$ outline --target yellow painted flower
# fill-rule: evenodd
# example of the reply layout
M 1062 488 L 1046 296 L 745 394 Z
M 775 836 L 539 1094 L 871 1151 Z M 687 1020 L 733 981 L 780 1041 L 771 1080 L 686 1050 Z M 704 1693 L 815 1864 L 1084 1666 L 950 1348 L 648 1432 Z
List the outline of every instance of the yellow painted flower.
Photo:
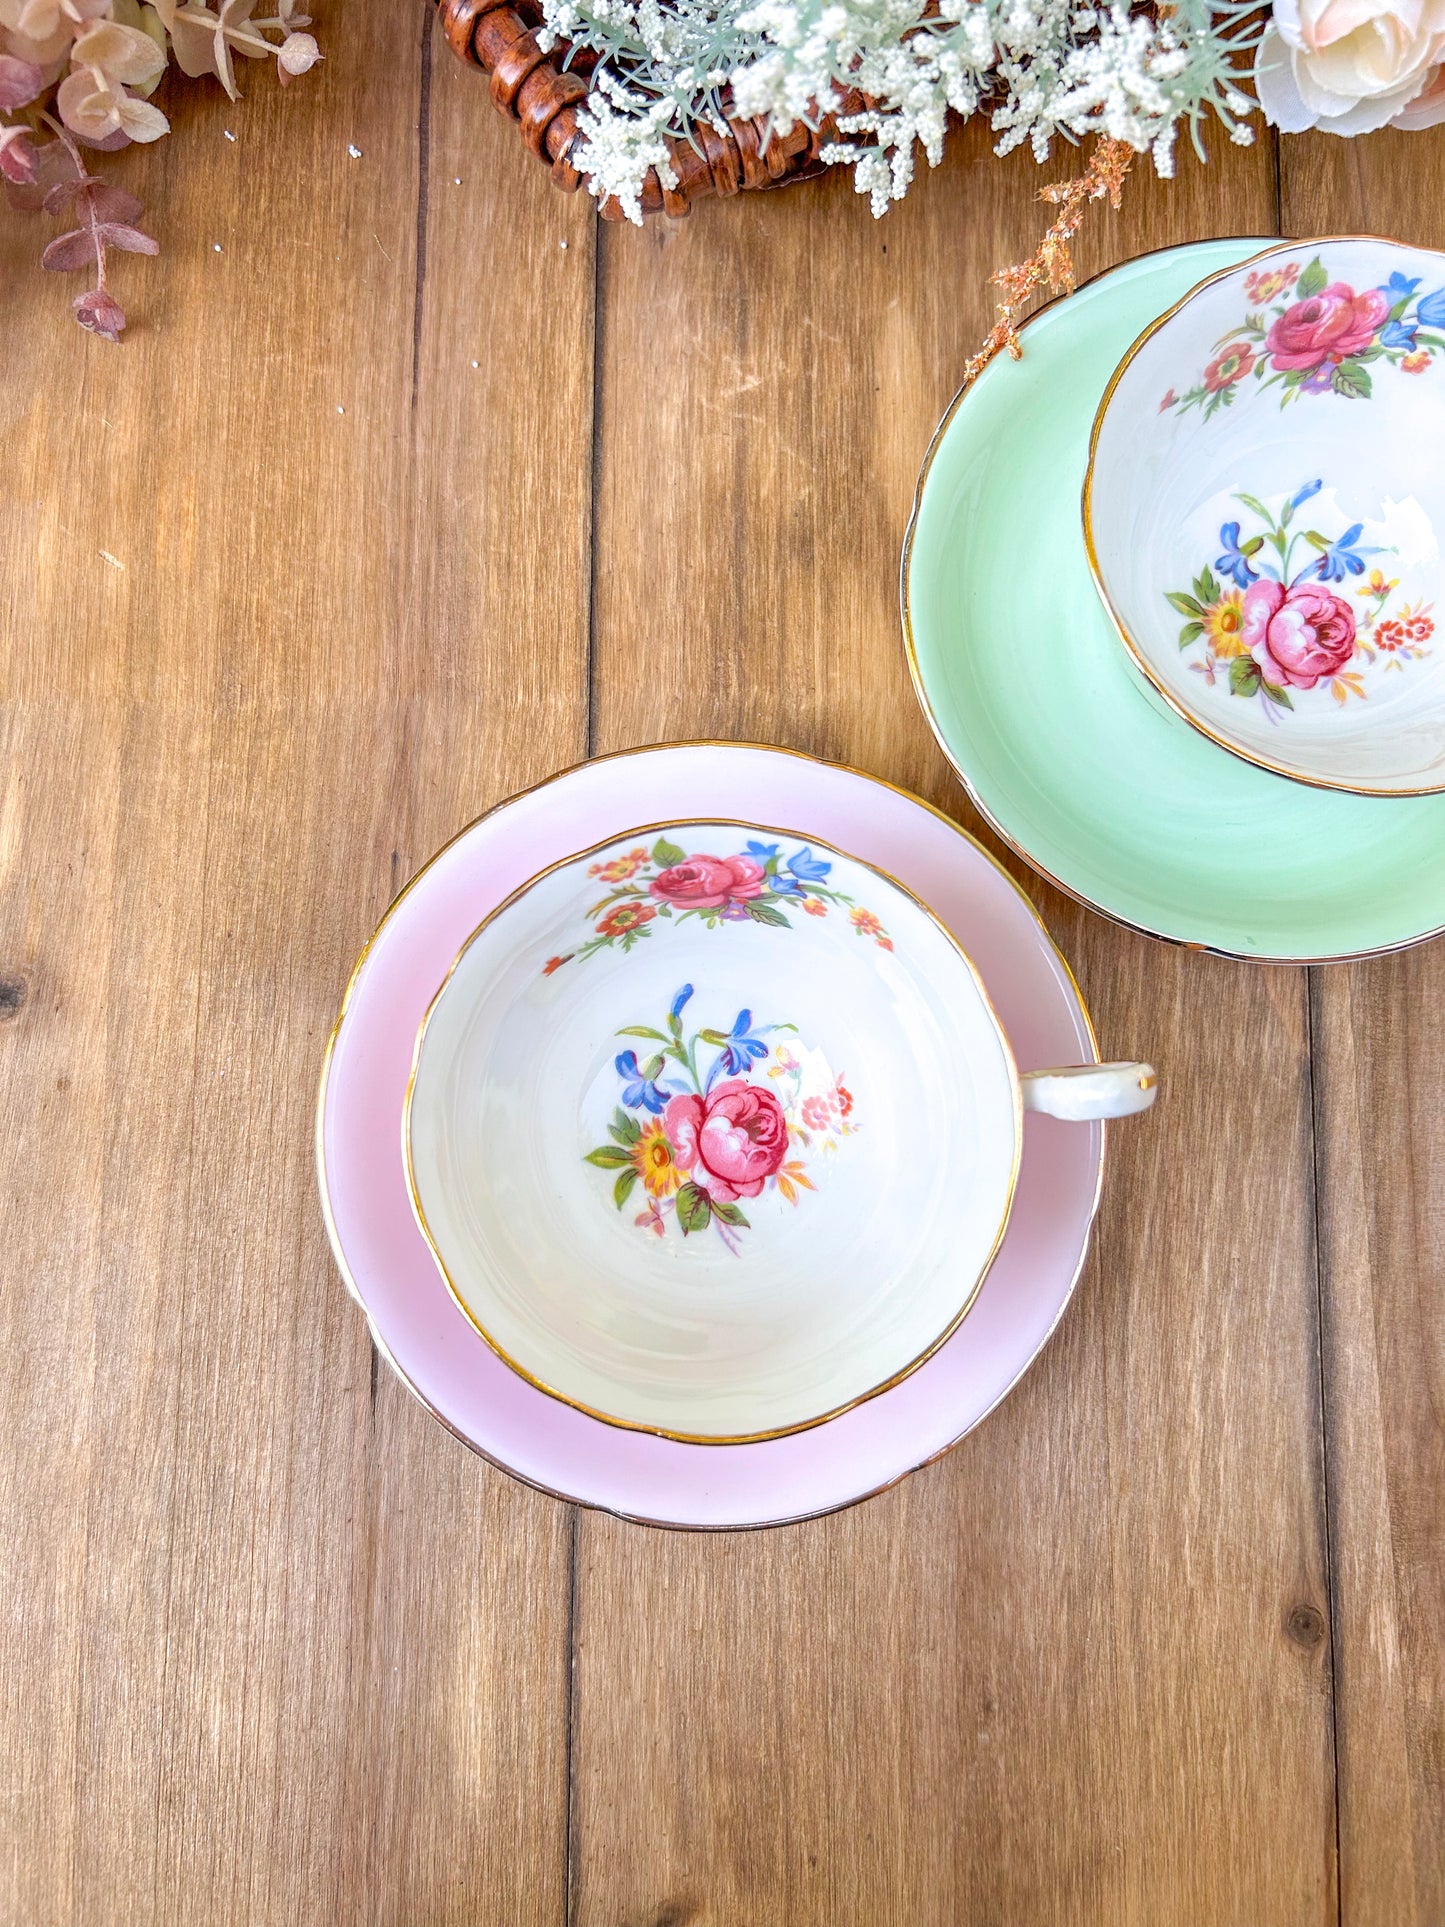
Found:
M 1357 595 L 1382 598 L 1398 586 L 1398 580 L 1387 579 L 1382 571 L 1377 567 L 1371 570 L 1365 582 L 1357 588 Z
M 1205 637 L 1212 652 L 1219 659 L 1228 660 L 1245 654 L 1245 647 L 1242 635 L 1244 593 L 1236 587 L 1223 592 L 1218 600 L 1205 610 L 1201 619 Z
M 882 934 L 883 926 L 875 914 L 866 909 L 858 908 L 851 911 L 850 920 L 859 934 L 876 937 Z
M 650 1196 L 660 1199 L 669 1196 L 677 1189 L 680 1179 L 673 1155 L 672 1146 L 660 1119 L 655 1119 L 642 1134 L 633 1147 L 632 1159 Z

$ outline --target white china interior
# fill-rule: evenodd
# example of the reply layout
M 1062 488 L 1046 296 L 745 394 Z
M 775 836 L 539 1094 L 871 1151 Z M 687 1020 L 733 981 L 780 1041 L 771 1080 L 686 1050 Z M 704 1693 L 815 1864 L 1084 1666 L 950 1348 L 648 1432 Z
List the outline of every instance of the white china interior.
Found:
M 814 859 L 829 862 L 828 885 L 878 917 L 891 949 L 856 927 L 843 904 L 812 915 L 787 902 L 788 924 L 653 917 L 643 938 L 575 954 L 597 925 L 586 913 L 602 893 L 594 870 L 659 834 L 632 835 L 543 876 L 485 924 L 463 953 L 422 1030 L 407 1123 L 415 1202 L 453 1291 L 483 1333 L 522 1371 L 566 1400 L 623 1423 L 707 1440 L 754 1436 L 806 1425 L 874 1391 L 918 1360 L 958 1318 L 987 1267 L 1008 1214 L 1021 1126 L 1016 1070 L 985 996 L 955 942 L 916 901 L 871 869 L 813 843 Z M 684 1028 L 728 1032 L 746 1009 L 755 1027 L 792 1022 L 798 1031 L 766 1033 L 769 1058 L 748 1070 L 764 1086 L 779 1043 L 803 1066 L 804 1089 L 846 1080 L 853 1128 L 829 1150 L 798 1148 L 810 1185 L 789 1202 L 775 1187 L 737 1201 L 750 1223 L 727 1243 L 714 1226 L 683 1238 L 672 1219 L 661 1236 L 636 1223 L 647 1203 L 640 1184 L 620 1211 L 611 1198 L 616 1171 L 587 1164 L 619 1102 L 618 1054 L 656 1046 L 619 1034 L 627 1025 L 660 1027 L 685 983 Z M 749 839 L 798 850 L 808 838 L 712 822 L 668 828 L 666 835 L 689 853 L 741 851 Z
M 1276 269 L 1296 275 L 1272 305 L 1291 306 L 1302 272 L 1317 258 L 1328 283 L 1365 291 L 1385 287 L 1393 274 L 1417 282 L 1420 300 L 1445 287 L 1445 256 L 1369 239 L 1288 243 L 1205 284 L 1131 352 L 1101 410 L 1084 509 L 1099 585 L 1116 621 L 1160 689 L 1189 720 L 1246 757 L 1304 780 L 1348 788 L 1403 793 L 1445 785 L 1445 650 L 1435 637 L 1415 660 L 1358 652 L 1345 666 L 1360 688 L 1324 674 L 1313 687 L 1287 686 L 1290 708 L 1239 696 L 1200 646 L 1180 645 L 1189 612 L 1169 603 L 1170 592 L 1187 594 L 1206 565 L 1223 592 L 1247 588 L 1218 568 L 1226 525 L 1240 523 L 1240 543 L 1262 524 L 1237 498 L 1245 492 L 1280 517 L 1291 498 L 1304 495 L 1290 515 L 1291 567 L 1305 569 L 1319 552 L 1308 531 L 1334 542 L 1357 522 L 1364 570 L 1323 583 L 1364 623 L 1370 570 L 1396 582 L 1388 608 L 1424 610 L 1432 627 L 1442 588 L 1440 538 L 1445 526 L 1445 357 L 1366 361 L 1369 396 L 1300 389 L 1281 405 L 1282 387 L 1249 373 L 1225 385 L 1230 401 L 1182 407 L 1177 398 L 1230 371 L 1217 362 L 1251 312 L 1272 327 L 1273 306 L 1253 297 Z M 1275 368 L 1258 334 L 1240 337 L 1268 378 Z M 1277 560 L 1268 546 L 1254 562 Z

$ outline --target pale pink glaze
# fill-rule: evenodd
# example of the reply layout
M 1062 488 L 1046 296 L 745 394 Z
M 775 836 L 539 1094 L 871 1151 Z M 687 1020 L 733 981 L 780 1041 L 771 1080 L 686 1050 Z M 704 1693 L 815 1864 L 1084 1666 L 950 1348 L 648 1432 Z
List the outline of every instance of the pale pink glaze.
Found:
M 490 1459 L 556 1494 L 648 1522 L 715 1528 L 780 1523 L 842 1506 L 885 1486 L 956 1442 L 1005 1395 L 1044 1345 L 1069 1298 L 1088 1240 L 1103 1145 L 1103 1128 L 1028 1115 L 1019 1185 L 1006 1239 L 974 1305 L 952 1339 L 905 1381 L 824 1425 L 769 1442 L 727 1447 L 685 1445 L 594 1421 L 530 1386 L 492 1353 L 454 1306 L 412 1217 L 401 1164 L 400 1117 L 417 1025 L 458 949 L 489 909 L 551 862 L 648 821 L 750 821 L 811 835 L 894 873 L 950 924 L 978 965 L 1023 1069 L 1090 1060 L 1095 1053 L 1072 984 L 1024 898 L 969 840 L 920 804 L 859 774 L 773 750 L 736 746 L 681 746 L 596 761 L 514 801 L 470 830 L 437 860 L 378 934 L 355 986 L 334 1049 L 321 1112 L 321 1147 L 335 1243 L 381 1348 L 421 1400 Z

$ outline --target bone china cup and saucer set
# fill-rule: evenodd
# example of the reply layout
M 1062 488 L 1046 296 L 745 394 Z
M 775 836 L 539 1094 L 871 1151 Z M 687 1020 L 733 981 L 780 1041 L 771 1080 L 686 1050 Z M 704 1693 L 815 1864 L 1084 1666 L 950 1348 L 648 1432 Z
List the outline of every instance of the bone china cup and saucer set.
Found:
M 1104 1122 L 1149 1108 L 1157 1080 L 1147 1064 L 1102 1062 L 1078 987 L 1026 895 L 952 819 L 880 779 L 779 748 L 691 742 L 598 758 L 513 798 L 459 834 L 402 891 L 356 964 L 325 1056 L 316 1123 L 321 1199 L 336 1259 L 384 1357 L 441 1423 L 495 1464 L 550 1493 L 654 1524 L 713 1529 L 782 1524 L 854 1503 L 942 1453 L 1005 1397 L 1055 1329 L 1082 1269 L 1103 1180 Z M 1240 958 L 1315 962 L 1403 948 L 1445 928 L 1445 658 L 1434 646 L 1445 507 L 1445 257 L 1376 239 L 1202 243 L 1129 262 L 1033 320 L 1022 362 L 997 361 L 950 407 L 926 459 L 902 560 L 902 620 L 917 691 L 944 751 L 997 833 L 1059 886 L 1131 928 Z M 1012 586 L 1000 620 L 999 562 Z

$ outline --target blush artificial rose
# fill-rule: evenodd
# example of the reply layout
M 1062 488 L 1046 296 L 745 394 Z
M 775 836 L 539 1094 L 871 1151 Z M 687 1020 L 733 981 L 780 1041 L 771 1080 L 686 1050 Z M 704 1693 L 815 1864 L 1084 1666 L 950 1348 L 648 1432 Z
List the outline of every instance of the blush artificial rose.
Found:
M 1254 76 L 1257 93 L 1267 120 L 1287 133 L 1316 127 L 1348 137 L 1389 124 L 1420 129 L 1445 119 L 1445 0 L 1275 0 L 1272 17 L 1257 50 Z
M 1242 637 L 1267 684 L 1308 689 L 1342 669 L 1354 653 L 1356 636 L 1354 613 L 1343 599 L 1318 582 L 1297 583 L 1287 591 L 1278 581 L 1260 580 L 1251 585 L 1244 600 Z
M 1343 283 L 1333 283 L 1309 298 L 1296 302 L 1273 322 L 1265 346 L 1276 368 L 1284 370 L 1315 369 L 1327 361 L 1335 363 L 1367 348 L 1389 314 L 1389 302 L 1381 289 L 1368 289 L 1358 293 Z
M 766 886 L 763 867 L 752 859 L 741 855 L 724 858 L 701 854 L 690 857 L 659 874 L 650 884 L 651 894 L 661 900 L 687 908 L 718 908 L 730 902 L 743 901 L 761 896 Z
M 705 1097 L 688 1095 L 672 1098 L 663 1115 L 663 1125 L 673 1149 L 674 1162 L 701 1190 L 718 1203 L 759 1195 L 766 1180 L 782 1166 L 787 1151 L 787 1122 L 775 1094 L 735 1079 L 720 1085 Z

